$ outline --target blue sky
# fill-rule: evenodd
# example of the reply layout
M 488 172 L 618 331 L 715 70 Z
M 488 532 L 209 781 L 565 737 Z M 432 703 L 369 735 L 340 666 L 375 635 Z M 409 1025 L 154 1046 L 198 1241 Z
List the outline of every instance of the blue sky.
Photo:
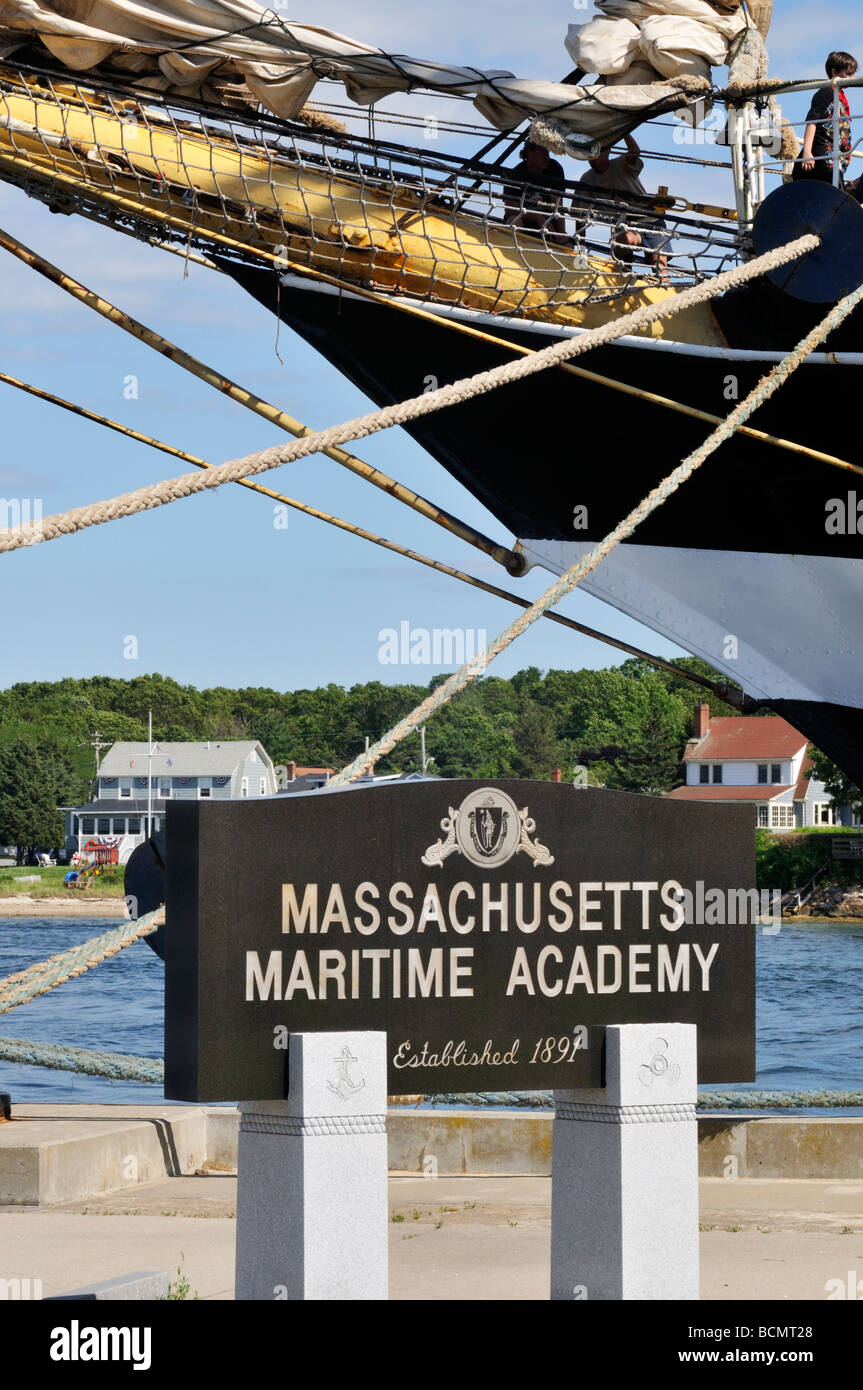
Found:
M 460 627 L 498 633 L 516 611 L 510 606 L 292 512 L 287 531 L 274 529 L 272 503 L 242 488 L 229 488 L 0 558 L 0 604 L 4 634 L 0 683 L 100 674 L 128 677 L 156 670 L 193 685 L 300 687 L 336 682 L 428 680 L 433 669 L 380 665 L 378 633 L 407 620 L 413 627 Z M 281 336 L 282 366 L 275 353 L 275 319 L 230 282 L 194 265 L 185 280 L 181 260 L 76 218 L 54 216 L 20 192 L 0 185 L 0 224 L 91 287 L 236 380 L 313 426 L 322 427 L 364 412 L 369 402 L 286 329 Z M 285 436 L 153 354 L 2 253 L 2 369 L 217 463 L 281 441 Z M 560 77 L 571 66 L 562 45 L 568 22 L 583 22 L 589 12 L 555 0 L 527 11 L 523 3 L 407 5 L 388 0 L 357 7 L 335 0 L 316 0 L 312 22 L 415 56 L 509 68 L 525 77 Z M 0 497 L 40 496 L 47 515 L 185 471 L 177 462 L 1 386 Z M 282 468 L 264 482 L 532 598 L 544 590 L 550 577 L 538 570 L 521 582 L 321 456 Z M 846 6 L 779 4 L 770 46 L 774 76 L 819 76 L 829 47 L 862 47 Z M 357 446 L 356 453 L 508 544 L 512 538 L 455 482 L 404 434 L 394 430 Z M 613 665 L 616 652 L 541 622 L 494 665 L 502 676 L 533 663 L 543 668 Z M 560 611 L 663 655 L 680 654 L 666 642 L 585 595 L 576 594 Z M 649 163 L 645 181 L 730 201 L 730 180 L 722 173 L 693 176 L 682 166 Z M 648 148 L 673 148 L 670 129 L 640 136 Z M 138 660 L 124 659 L 130 635 L 138 640 Z M 126 399 L 127 378 L 138 378 L 138 399 Z M 806 113 L 799 98 L 786 107 L 794 120 Z M 473 108 L 460 105 L 456 115 L 471 121 Z

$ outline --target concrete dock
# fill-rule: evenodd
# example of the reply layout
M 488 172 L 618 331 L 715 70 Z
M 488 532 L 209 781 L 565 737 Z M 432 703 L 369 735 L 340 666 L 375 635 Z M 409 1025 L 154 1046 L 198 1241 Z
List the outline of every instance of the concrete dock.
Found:
M 13 1121 L 0 1126 L 0 1280 L 39 1280 L 45 1297 L 140 1270 L 182 1270 L 191 1292 L 204 1300 L 233 1299 L 236 1192 L 237 1111 L 225 1106 L 13 1106 Z M 543 1300 L 549 1296 L 551 1114 L 532 1112 L 447 1112 L 398 1109 L 390 1112 L 390 1287 L 393 1300 Z M 863 1119 L 748 1119 L 726 1116 L 699 1120 L 702 1299 L 826 1301 L 851 1288 L 863 1300 Z

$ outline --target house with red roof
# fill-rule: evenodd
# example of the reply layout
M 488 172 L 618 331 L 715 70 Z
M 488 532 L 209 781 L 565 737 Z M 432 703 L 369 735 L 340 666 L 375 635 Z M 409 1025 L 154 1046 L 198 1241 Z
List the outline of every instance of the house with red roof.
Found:
M 802 828 L 837 825 L 852 827 L 860 823 L 850 808 L 834 808 L 822 783 L 806 776 L 812 765 L 806 737 L 781 717 L 711 717 L 709 704 L 696 705 L 693 736 L 684 753 L 685 784 L 666 795 L 677 800 L 752 804 L 757 827 L 779 832 Z

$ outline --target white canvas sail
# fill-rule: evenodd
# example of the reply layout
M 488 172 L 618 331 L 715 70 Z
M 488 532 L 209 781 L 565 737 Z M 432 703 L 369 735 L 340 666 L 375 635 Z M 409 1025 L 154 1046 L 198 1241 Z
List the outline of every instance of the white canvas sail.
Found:
M 326 29 L 294 23 L 248 0 L 65 0 L 0 0 L 0 56 L 8 57 L 36 38 L 63 66 L 85 72 L 107 62 L 149 88 L 195 95 L 217 70 L 221 79 L 227 70 L 244 80 L 254 99 L 280 117 L 297 117 L 321 76 L 330 76 L 344 83 L 351 101 L 367 106 L 391 94 L 416 89 L 471 96 L 480 112 L 496 127 L 507 131 L 533 116 L 552 116 L 573 133 L 599 142 L 638 122 L 638 115 L 666 100 L 666 110 L 687 99 L 664 84 L 676 60 L 659 63 L 655 42 L 632 67 L 631 80 L 576 87 L 541 80 L 523 80 L 506 71 L 488 71 L 391 54 Z M 726 44 L 723 32 L 743 24 L 740 14 L 723 15 L 705 0 L 608 0 L 606 24 L 631 25 L 624 11 L 672 11 L 682 6 L 691 25 L 693 6 L 722 20 L 710 30 L 713 59 Z M 693 69 L 677 61 L 676 68 L 683 77 Z

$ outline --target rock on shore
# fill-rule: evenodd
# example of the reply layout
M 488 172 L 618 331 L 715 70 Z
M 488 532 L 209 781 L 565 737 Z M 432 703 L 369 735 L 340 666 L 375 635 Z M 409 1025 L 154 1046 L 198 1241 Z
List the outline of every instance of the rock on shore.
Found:
M 851 888 L 834 886 L 817 890 L 808 901 L 795 915 L 802 918 L 813 918 L 863 921 L 863 887 L 857 886 Z

